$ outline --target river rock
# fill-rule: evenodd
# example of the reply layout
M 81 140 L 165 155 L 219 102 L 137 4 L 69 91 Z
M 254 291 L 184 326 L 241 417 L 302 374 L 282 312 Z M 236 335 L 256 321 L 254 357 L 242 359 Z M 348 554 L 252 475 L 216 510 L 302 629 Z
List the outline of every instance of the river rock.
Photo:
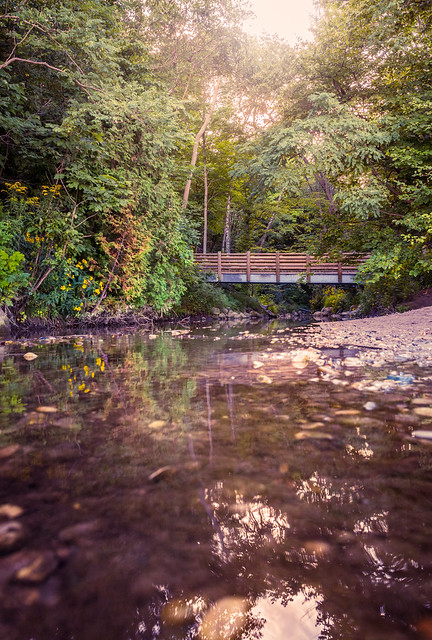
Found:
M 59 539 L 63 542 L 75 542 L 92 535 L 98 531 L 101 527 L 101 524 L 99 520 L 94 520 L 92 521 L 82 522 L 63 529 L 59 534 Z
M 10 457 L 20 450 L 21 446 L 17 444 L 13 444 L 6 447 L 0 448 L 0 459 L 2 459 Z
M 272 383 L 272 379 L 270 377 L 263 374 L 259 374 L 256 379 L 257 379 L 258 382 L 266 384 L 270 384 Z
M 363 408 L 367 411 L 372 411 L 376 409 L 377 408 L 377 404 L 375 402 L 371 401 L 364 403 Z
M 18 582 L 33 583 L 38 583 L 42 582 L 55 571 L 58 565 L 58 561 L 54 554 L 50 551 L 25 551 L 25 564 L 17 572 L 14 577 Z
M 363 362 L 357 357 L 348 357 L 344 359 L 343 364 L 348 367 L 358 367 L 363 365 Z
M 167 424 L 166 421 L 162 420 L 155 420 L 151 422 L 150 422 L 148 426 L 152 429 L 160 429 L 163 427 Z
M 315 439 L 320 440 L 318 439 L 325 440 L 333 440 L 333 436 L 327 433 L 322 432 L 318 431 L 300 431 L 295 434 L 295 439 L 298 440 Z
M 176 471 L 175 467 L 173 467 L 169 465 L 168 465 L 158 469 L 148 476 L 149 481 L 154 483 L 158 482 L 164 478 L 173 475 Z
M 23 509 L 17 505 L 7 504 L 2 504 L 0 507 L 0 518 L 14 519 L 18 517 L 23 514 Z
M 30 361 L 31 361 L 37 358 L 38 357 L 35 353 L 31 352 L 28 352 L 23 355 L 23 356 L 25 360 Z
M 19 522 L 11 521 L 0 525 L 0 553 L 4 552 L 8 552 L 19 546 L 22 541 L 24 537 L 24 531 L 22 526 Z
M 421 406 L 432 406 L 432 397 L 419 397 L 412 399 L 411 404 Z
M 421 439 L 432 440 L 432 431 L 430 430 L 417 430 L 412 432 L 412 437 Z
M 423 406 L 419 406 L 421 407 L 416 407 L 413 409 L 414 413 L 420 416 L 425 417 L 432 417 L 432 406 L 427 407 Z
M 37 412 L 42 413 L 49 414 L 53 413 L 57 413 L 58 411 L 57 407 L 51 406 L 38 406 L 36 409 Z

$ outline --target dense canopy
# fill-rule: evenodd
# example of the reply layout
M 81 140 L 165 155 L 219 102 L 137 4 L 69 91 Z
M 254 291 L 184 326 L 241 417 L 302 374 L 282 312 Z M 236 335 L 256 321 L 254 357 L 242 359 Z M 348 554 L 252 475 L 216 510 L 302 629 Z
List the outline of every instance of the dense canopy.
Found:
M 249 7 L 241 0 L 2 0 L 0 10 L 0 304 L 12 306 L 16 313 L 71 316 L 121 306 L 138 309 L 149 306 L 162 314 L 180 306 L 184 296 L 199 285 L 200 277 L 193 264 L 193 251 L 304 250 L 319 255 L 357 251 L 370 254 L 362 272 L 363 281 L 382 289 L 432 283 L 432 7 L 428 0 L 319 0 L 313 42 L 291 47 L 276 36 L 259 40 L 241 31 Z

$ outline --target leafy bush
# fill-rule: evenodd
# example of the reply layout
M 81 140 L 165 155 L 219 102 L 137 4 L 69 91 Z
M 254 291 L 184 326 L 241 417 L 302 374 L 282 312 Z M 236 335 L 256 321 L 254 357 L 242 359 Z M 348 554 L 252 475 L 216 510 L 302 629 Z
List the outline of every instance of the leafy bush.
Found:
M 193 266 L 183 275 L 183 279 L 186 284 L 186 290 L 180 302 L 174 308 L 174 312 L 180 314 L 192 315 L 197 314 L 211 314 L 214 308 L 222 310 L 232 306 L 231 301 L 224 291 L 217 285 L 207 282 L 195 266 Z
M 362 312 L 366 314 L 374 312 L 394 311 L 399 303 L 402 302 L 421 288 L 420 283 L 411 278 L 403 279 L 396 279 L 389 277 L 383 277 L 375 282 L 366 283 L 360 297 L 360 304 Z
M 348 288 L 329 286 L 324 288 L 320 286 L 316 286 L 314 289 L 314 293 L 310 301 L 312 311 L 320 310 L 325 307 L 330 308 L 334 314 L 335 313 L 349 310 L 350 308 L 358 303 L 358 291 L 353 287 Z
M 23 254 L 16 251 L 9 253 L 4 249 L 0 247 L 0 303 L 10 306 L 21 289 L 27 284 L 28 278 L 28 274 L 23 271 L 21 266 L 25 258 Z

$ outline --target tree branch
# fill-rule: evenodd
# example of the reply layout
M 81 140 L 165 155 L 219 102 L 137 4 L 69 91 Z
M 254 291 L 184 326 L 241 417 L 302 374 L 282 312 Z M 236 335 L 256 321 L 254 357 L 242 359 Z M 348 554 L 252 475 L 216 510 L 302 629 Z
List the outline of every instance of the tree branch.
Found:
M 4 62 L 0 64 L 0 70 L 8 66 L 14 62 L 19 62 L 41 66 L 45 67 L 49 69 L 63 74 L 68 73 L 63 69 L 61 69 L 43 61 L 39 61 L 13 56 L 15 57 L 9 58 Z M 81 82 L 77 79 L 72 77 L 71 80 L 86 91 L 89 96 L 90 94 L 88 90 L 96 91 L 101 93 L 105 93 L 103 89 L 96 87 L 92 85 L 87 85 Z
M 207 114 L 201 127 L 195 138 L 192 155 L 191 162 L 191 170 L 190 175 L 186 183 L 183 199 L 183 203 L 182 208 L 184 209 L 187 207 L 191 185 L 192 182 L 193 170 L 196 164 L 198 155 L 198 150 L 199 142 L 202 136 L 205 132 L 208 125 L 211 119 L 215 106 L 218 95 L 221 79 L 219 76 L 215 89 L 213 97 L 208 114 Z

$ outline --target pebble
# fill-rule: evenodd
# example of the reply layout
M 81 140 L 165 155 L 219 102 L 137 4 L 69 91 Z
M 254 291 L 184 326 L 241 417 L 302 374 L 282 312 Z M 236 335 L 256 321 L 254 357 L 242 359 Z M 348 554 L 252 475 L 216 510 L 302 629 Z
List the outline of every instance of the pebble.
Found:
M 414 413 L 420 416 L 425 417 L 432 417 L 432 407 L 426 407 L 420 406 L 422 407 L 416 407 L 413 409 Z
M 99 520 L 92 520 L 94 521 L 81 522 L 77 524 L 67 527 L 60 531 L 58 538 L 63 542 L 74 542 L 93 534 L 101 528 L 101 524 Z
M 316 439 L 333 440 L 333 436 L 327 433 L 316 431 L 301 431 L 296 433 L 294 437 L 297 440 Z
M 18 522 L 13 520 L 11 521 L 0 525 L 0 552 L 7 552 L 17 547 L 22 541 L 24 537 L 24 531 L 22 525 Z
M 303 429 L 307 430 L 311 430 L 324 427 L 324 423 L 322 422 L 311 422 L 313 423 L 309 423 L 303 424 L 301 425 Z
M 355 416 L 360 415 L 361 412 L 359 410 L 355 409 L 348 409 L 344 410 L 338 410 L 334 412 L 334 415 L 339 416 Z
M 270 384 L 272 383 L 272 379 L 270 377 L 263 374 L 261 374 L 256 377 L 257 381 L 261 383 Z
M 18 570 L 14 577 L 17 581 L 31 583 L 39 583 L 43 581 L 57 569 L 58 561 L 54 554 L 50 551 L 38 552 L 40 551 L 27 551 L 25 552 L 26 561 L 23 567 Z
M 148 426 L 152 429 L 159 429 L 165 426 L 166 424 L 166 422 L 162 420 L 155 420 L 151 422 L 150 422 Z
M 375 402 L 371 401 L 364 403 L 363 408 L 367 411 L 372 411 L 376 409 L 377 408 L 377 404 Z
M 432 440 L 432 431 L 430 430 L 417 430 L 412 432 L 412 437 L 422 439 Z
M 3 517 L 10 519 L 13 519 L 18 517 L 23 514 L 23 509 L 17 505 L 7 504 L 2 504 L 4 505 L 0 505 L 0 518 Z
M 20 445 L 16 444 L 14 444 L 6 447 L 0 448 L 0 459 L 3 459 L 11 456 L 15 454 L 20 449 Z
M 168 465 L 158 469 L 152 473 L 148 476 L 148 480 L 151 482 L 156 482 L 160 481 L 163 477 L 166 477 L 171 475 L 176 472 L 175 468 L 169 465 Z
M 426 406 L 432 406 L 432 398 L 430 397 L 419 397 L 412 399 L 411 404 L 415 405 Z
M 38 406 L 36 409 L 37 412 L 42 413 L 48 414 L 53 413 L 57 413 L 58 411 L 58 409 L 56 407 L 52 406 Z
M 363 362 L 357 357 L 348 357 L 344 359 L 343 364 L 348 367 L 358 367 L 363 365 Z
M 30 361 L 31 361 L 37 358 L 38 357 L 35 353 L 29 352 L 28 352 L 23 355 L 23 356 L 25 360 Z

